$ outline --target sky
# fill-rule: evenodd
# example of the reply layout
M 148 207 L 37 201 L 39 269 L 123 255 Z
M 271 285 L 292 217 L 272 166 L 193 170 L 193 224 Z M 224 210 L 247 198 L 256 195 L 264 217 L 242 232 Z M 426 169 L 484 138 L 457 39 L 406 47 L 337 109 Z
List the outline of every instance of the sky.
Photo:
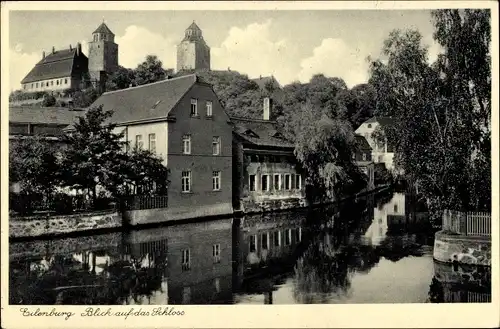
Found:
M 165 68 L 176 68 L 176 46 L 183 38 L 185 29 L 194 21 L 202 29 L 204 38 L 211 49 L 211 68 L 215 70 L 231 69 L 246 74 L 251 78 L 272 75 L 283 85 L 296 81 L 306 82 L 315 74 L 319 73 L 344 79 L 349 87 L 367 81 L 369 75 L 367 57 L 379 57 L 384 40 L 393 29 L 418 29 L 423 37 L 423 43 L 429 46 L 429 60 L 433 61 L 441 49 L 432 39 L 433 28 L 429 10 L 304 10 L 286 11 L 280 10 L 194 11 L 11 11 L 9 23 L 9 62 L 11 90 L 19 88 L 21 80 L 42 57 L 42 51 L 51 51 L 52 47 L 63 50 L 81 41 L 84 53 L 88 54 L 86 45 L 93 31 L 104 21 L 115 34 L 115 41 L 119 46 L 119 65 L 133 69 L 149 54 L 157 55 L 163 63 Z

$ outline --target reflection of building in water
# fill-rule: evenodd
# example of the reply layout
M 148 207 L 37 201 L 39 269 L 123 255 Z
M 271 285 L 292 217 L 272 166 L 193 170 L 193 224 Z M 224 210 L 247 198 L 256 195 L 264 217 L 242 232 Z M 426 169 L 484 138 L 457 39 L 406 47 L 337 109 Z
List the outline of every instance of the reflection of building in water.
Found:
M 366 232 L 364 236 L 371 244 L 376 245 L 380 244 L 385 238 L 388 232 L 390 226 L 405 222 L 406 218 L 406 207 L 407 209 L 405 194 L 401 193 L 394 193 L 390 201 L 379 207 L 377 206 L 374 207 L 374 215 L 372 223 Z
M 135 248 L 147 252 L 148 248 L 147 244 L 153 244 L 153 250 L 157 250 L 161 243 L 165 243 L 167 262 L 164 283 L 168 281 L 168 287 L 162 288 L 168 292 L 162 296 L 163 300 L 156 300 L 157 303 L 182 304 L 201 304 L 222 302 L 231 298 L 232 276 L 232 219 L 225 219 L 216 221 L 179 225 L 131 232 L 128 239 L 131 251 Z M 153 241 L 161 237 L 162 241 Z
M 278 259 L 283 259 L 290 255 L 302 238 L 301 220 L 289 218 L 290 214 L 285 214 L 259 215 L 245 217 L 243 224 L 243 237 L 240 252 L 242 253 L 244 262 L 246 267 Z
M 429 294 L 432 302 L 461 303 L 487 303 L 491 302 L 491 269 L 487 267 L 473 266 L 455 266 L 438 262 L 434 262 L 434 279 L 431 285 Z

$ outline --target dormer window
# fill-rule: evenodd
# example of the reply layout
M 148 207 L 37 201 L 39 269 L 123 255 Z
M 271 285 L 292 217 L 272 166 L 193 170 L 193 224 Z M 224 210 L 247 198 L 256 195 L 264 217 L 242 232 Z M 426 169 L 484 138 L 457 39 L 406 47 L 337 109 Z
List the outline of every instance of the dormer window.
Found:
M 256 134 L 256 133 L 249 129 L 246 130 L 242 133 L 244 134 L 251 137 L 258 138 L 260 137 Z
M 276 131 L 276 133 L 275 131 L 272 135 L 272 137 L 277 138 L 283 139 L 284 137 L 281 133 Z

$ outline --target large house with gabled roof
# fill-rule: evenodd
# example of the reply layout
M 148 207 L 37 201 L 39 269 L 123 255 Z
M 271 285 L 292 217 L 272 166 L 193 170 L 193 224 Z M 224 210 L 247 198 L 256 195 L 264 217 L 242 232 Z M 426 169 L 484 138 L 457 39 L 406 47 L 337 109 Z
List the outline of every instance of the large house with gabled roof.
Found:
M 82 51 L 80 42 L 75 48 L 71 46 L 67 49 L 59 50 L 52 49 L 50 53 L 46 54 L 44 50 L 42 54 L 42 58 L 25 77 L 21 82 L 22 88 L 24 92 L 49 91 L 62 91 L 68 89 L 75 89 L 80 88 L 84 79 L 88 74 L 88 59 Z
M 105 111 L 110 110 L 114 112 L 109 122 L 116 124 L 116 133 L 122 132 L 130 147 L 147 149 L 161 157 L 170 171 L 168 179 L 168 206 L 163 209 L 150 209 L 146 211 L 130 211 L 124 215 L 131 225 L 200 217 L 232 214 L 232 127 L 229 119 L 211 85 L 202 81 L 197 75 L 192 74 L 126 89 L 103 93 L 91 106 L 102 106 Z

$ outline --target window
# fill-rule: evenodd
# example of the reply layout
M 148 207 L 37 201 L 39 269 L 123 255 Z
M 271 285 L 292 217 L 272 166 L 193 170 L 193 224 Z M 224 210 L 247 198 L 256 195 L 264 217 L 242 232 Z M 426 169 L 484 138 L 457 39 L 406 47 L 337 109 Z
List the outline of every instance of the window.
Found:
M 49 85 L 49 82 L 46 82 L 46 87 L 50 86 Z
M 368 124 L 368 128 L 372 128 L 372 125 L 370 124 Z
M 140 149 L 144 148 L 143 147 L 142 135 L 136 135 L 136 143 L 135 141 L 136 148 Z
M 196 116 L 198 115 L 197 106 L 197 99 L 191 99 L 191 116 Z
M 97 42 L 98 40 L 98 36 L 96 33 L 94 36 L 94 42 Z
M 381 163 L 383 162 L 383 157 L 381 154 L 378 158 L 378 162 Z
M 184 135 L 183 138 L 183 154 L 191 154 L 191 136 L 189 135 Z
M 221 172 L 219 171 L 213 171 L 213 189 L 214 191 L 218 191 L 220 190 L 221 180 Z
M 300 242 L 301 240 L 301 227 L 300 227 L 296 229 L 295 232 L 295 240 L 296 242 Z
M 281 236 L 280 231 L 275 231 L 273 234 L 274 246 L 279 247 L 281 244 Z
M 182 252 L 181 265 L 182 263 L 182 270 L 189 270 L 190 268 L 190 249 L 183 249 Z
M 191 190 L 191 171 L 183 171 L 182 174 L 181 182 L 182 188 L 182 192 L 190 192 Z
M 363 153 L 362 156 L 363 161 L 366 161 L 367 156 L 366 153 Z
M 220 137 L 216 136 L 214 137 L 213 138 L 212 145 L 213 151 L 213 155 L 220 155 Z
M 291 175 L 289 174 L 285 174 L 285 190 L 290 190 L 291 188 Z
M 249 238 L 249 251 L 252 252 L 256 252 L 257 242 L 257 236 L 255 235 L 251 235 Z
M 50 82 L 51 86 L 53 86 L 54 82 L 53 80 L 51 81 Z
M 153 134 L 149 134 L 149 150 L 153 153 L 157 152 L 156 151 L 156 136 L 153 132 Z
M 277 174 L 275 174 L 274 177 L 274 190 L 280 190 L 281 188 L 281 175 Z
M 214 244 L 213 247 L 213 262 L 216 263 L 220 263 L 220 244 Z
M 269 175 L 261 175 L 261 187 L 262 191 L 268 191 L 269 189 Z
M 37 89 L 39 86 L 38 81 L 35 85 Z
M 31 83 L 31 88 L 33 88 L 33 83 Z
M 287 229 L 287 230 L 285 234 L 285 245 L 287 246 L 291 244 L 292 232 L 292 230 L 291 229 Z
M 64 83 L 67 84 L 68 84 L 68 79 L 66 79 L 68 78 L 64 79 Z
M 255 175 L 249 175 L 249 187 L 250 191 L 256 191 L 256 182 Z
M 263 233 L 265 234 L 261 234 L 261 249 L 264 250 L 268 250 L 269 248 L 269 234 L 267 233 Z
M 212 117 L 212 103 L 211 101 L 207 101 L 206 104 L 206 116 L 208 117 Z
M 397 213 L 398 211 L 398 206 L 396 203 L 394 206 L 394 212 Z
M 300 174 L 296 174 L 295 177 L 295 188 L 299 190 L 301 189 L 301 176 Z
M 59 80 L 56 80 L 56 85 L 59 85 Z

